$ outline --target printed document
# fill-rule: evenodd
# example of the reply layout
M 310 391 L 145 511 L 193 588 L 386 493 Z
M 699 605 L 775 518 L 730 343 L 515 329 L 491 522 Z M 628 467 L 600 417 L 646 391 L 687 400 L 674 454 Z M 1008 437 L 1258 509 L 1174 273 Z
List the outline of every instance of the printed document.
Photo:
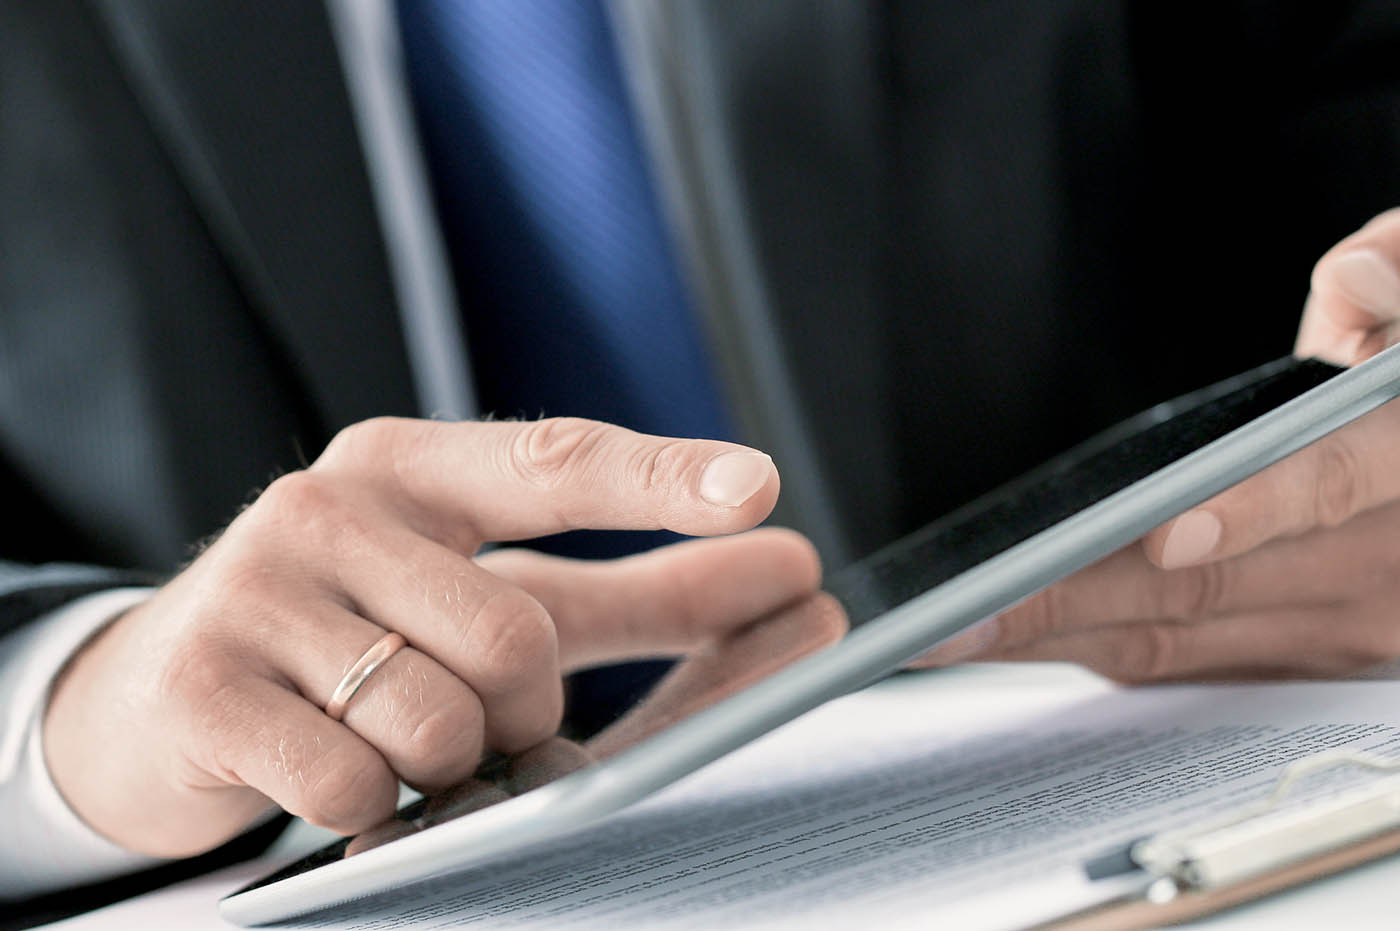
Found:
M 828 704 L 655 796 L 595 826 L 487 866 L 408 887 L 369 906 L 362 903 L 277 927 L 387 931 L 401 928 L 624 929 L 894 927 L 1012 928 L 1103 898 L 1106 887 L 1083 880 L 1080 862 L 1147 833 L 1243 805 L 1267 795 L 1284 764 L 1322 750 L 1342 747 L 1400 757 L 1400 682 L 1365 682 L 1163 687 L 1121 690 L 1102 684 L 1066 689 L 1019 687 L 1008 669 L 998 689 L 971 679 L 956 689 L 936 675 L 912 675 Z M 202 893 L 205 915 L 180 917 L 188 927 L 227 927 L 214 916 L 215 899 L 236 886 L 226 878 L 223 887 Z M 1364 774 L 1340 772 L 1330 780 L 1361 778 Z

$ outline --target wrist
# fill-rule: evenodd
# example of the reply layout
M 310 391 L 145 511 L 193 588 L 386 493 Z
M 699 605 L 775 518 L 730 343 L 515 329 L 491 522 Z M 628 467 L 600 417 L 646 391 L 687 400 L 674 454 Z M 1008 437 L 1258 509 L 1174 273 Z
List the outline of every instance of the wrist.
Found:
M 125 850 L 91 829 L 66 802 L 55 786 L 44 757 L 43 724 L 53 681 L 70 659 L 119 613 L 149 596 L 149 589 L 112 589 L 74 600 L 0 640 L 0 822 L 7 827 L 0 839 L 0 898 L 32 895 L 74 884 L 90 882 L 149 866 L 149 859 Z

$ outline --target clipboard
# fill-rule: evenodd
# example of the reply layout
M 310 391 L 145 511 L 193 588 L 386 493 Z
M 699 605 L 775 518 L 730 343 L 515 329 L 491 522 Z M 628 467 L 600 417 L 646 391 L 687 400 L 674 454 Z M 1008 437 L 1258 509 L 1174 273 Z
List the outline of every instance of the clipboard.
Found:
M 1036 925 L 1026 931 L 1131 931 L 1168 926 L 1221 911 L 1400 852 L 1400 761 L 1344 751 L 1321 753 L 1286 766 L 1269 798 L 1233 813 L 1151 835 L 1087 861 L 1083 867 L 1088 880 L 1122 886 L 1124 880 L 1139 880 L 1126 892 L 1098 905 Z M 1341 767 L 1358 767 L 1381 773 L 1381 777 L 1295 805 L 1288 804 L 1291 788 L 1309 776 Z
M 359 853 L 343 840 L 230 894 L 219 905 L 223 917 L 248 926 L 295 917 L 463 871 L 538 843 L 553 842 L 619 811 L 813 708 L 886 677 L 934 646 L 1129 544 L 1156 526 L 1400 395 L 1399 344 L 1346 371 L 1318 360 L 1285 358 L 1140 414 L 982 499 L 897 541 L 828 578 L 824 587 L 844 605 L 852 630 L 844 639 L 757 681 L 608 758 L 485 808 L 420 827 L 414 811 L 403 810 L 394 839 Z

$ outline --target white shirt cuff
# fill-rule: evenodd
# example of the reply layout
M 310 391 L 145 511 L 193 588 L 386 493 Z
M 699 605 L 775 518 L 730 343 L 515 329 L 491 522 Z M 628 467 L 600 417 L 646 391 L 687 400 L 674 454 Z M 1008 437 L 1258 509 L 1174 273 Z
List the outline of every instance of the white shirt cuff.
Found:
M 151 595 L 148 587 L 109 590 L 80 598 L 0 638 L 0 826 L 0 899 L 25 897 L 135 871 L 163 862 L 127 851 L 89 828 L 62 798 L 49 773 L 43 751 L 42 724 L 52 683 L 71 657 L 102 627 Z

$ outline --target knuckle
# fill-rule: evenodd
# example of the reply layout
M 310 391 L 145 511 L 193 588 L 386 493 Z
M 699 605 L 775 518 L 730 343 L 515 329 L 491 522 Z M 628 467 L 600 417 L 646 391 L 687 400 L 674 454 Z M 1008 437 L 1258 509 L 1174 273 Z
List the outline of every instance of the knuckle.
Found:
M 321 475 L 306 470 L 283 476 L 274 482 L 255 504 L 261 533 L 271 533 L 269 539 L 280 541 L 283 548 L 315 553 L 342 552 L 350 545 L 373 537 L 374 514 L 362 508 L 351 506 L 345 488 Z M 259 547 L 242 555 L 249 563 L 245 569 L 266 574 L 276 566 Z
M 263 518 L 298 526 L 316 522 L 328 511 L 338 510 L 338 501 L 330 485 L 308 471 L 298 471 L 281 476 L 264 491 L 253 507 Z
M 239 664 L 231 654 L 232 650 L 209 633 L 202 632 L 183 639 L 174 649 L 172 657 L 159 678 L 157 690 L 170 706 L 189 709 L 197 731 L 203 733 L 219 733 L 245 728 L 252 717 L 250 701 L 239 683 Z
M 237 748 L 255 745 L 259 740 L 260 715 L 257 707 L 243 684 L 223 675 L 215 685 L 212 681 L 192 691 L 177 688 L 171 693 L 177 702 L 169 707 L 186 707 L 188 730 L 185 734 L 194 759 L 199 760 L 211 772 L 224 774 L 231 779 L 237 768 Z
M 388 417 L 376 417 L 352 424 L 342 429 L 334 436 L 317 461 L 316 468 L 354 468 L 385 461 L 385 457 L 392 456 L 408 421 L 402 418 Z
M 627 475 L 629 479 L 629 487 L 645 492 L 669 489 L 694 459 L 694 444 L 685 440 L 667 440 L 662 442 L 641 444 L 632 452 L 627 465 Z
M 459 695 L 439 704 L 415 722 L 403 742 L 402 753 L 406 761 L 420 777 L 447 784 L 469 775 L 480 756 L 485 719 L 480 704 L 465 695 Z
M 216 616 L 220 608 L 236 596 L 243 611 L 256 611 L 275 602 L 279 594 L 276 590 L 278 584 L 276 563 L 263 548 L 234 534 L 209 562 L 210 572 L 199 580 L 204 602 Z M 203 613 L 190 619 L 193 625 L 205 628 Z
M 528 749 L 557 734 L 563 715 L 563 703 L 562 682 L 545 694 L 539 695 L 528 707 L 521 709 L 519 714 L 513 716 L 508 733 L 498 731 L 494 738 L 497 748 L 508 753 L 517 753 Z
M 1313 515 L 1317 524 L 1326 527 L 1335 527 L 1345 522 L 1361 510 L 1366 491 L 1363 470 L 1355 450 L 1340 436 L 1335 435 L 1317 446 L 1317 469 L 1312 501 Z
M 1164 678 L 1174 673 L 1179 651 L 1177 631 L 1170 626 L 1159 624 L 1149 624 L 1133 632 L 1122 640 L 1121 648 L 1116 664 L 1115 677 L 1128 682 L 1145 682 Z
M 600 422 L 577 418 L 547 418 L 524 425 L 515 435 L 509 450 L 511 470 L 532 482 L 547 487 L 554 487 L 588 469 L 613 428 Z
M 314 824 L 337 830 L 355 830 L 381 820 L 392 811 L 396 789 L 395 781 L 381 761 L 373 760 L 345 759 L 346 754 L 333 753 L 323 758 L 323 764 L 307 785 L 298 814 Z
M 1203 620 L 1219 614 L 1227 602 L 1233 564 L 1227 560 L 1166 572 L 1168 584 L 1162 587 L 1162 603 L 1156 616 L 1191 621 Z
M 557 658 L 557 635 L 551 618 L 539 602 L 520 589 L 502 589 L 488 598 L 469 627 L 470 642 L 468 648 L 474 653 L 474 663 L 480 675 L 473 683 L 489 693 L 511 692 L 526 678 L 541 668 L 553 668 Z

